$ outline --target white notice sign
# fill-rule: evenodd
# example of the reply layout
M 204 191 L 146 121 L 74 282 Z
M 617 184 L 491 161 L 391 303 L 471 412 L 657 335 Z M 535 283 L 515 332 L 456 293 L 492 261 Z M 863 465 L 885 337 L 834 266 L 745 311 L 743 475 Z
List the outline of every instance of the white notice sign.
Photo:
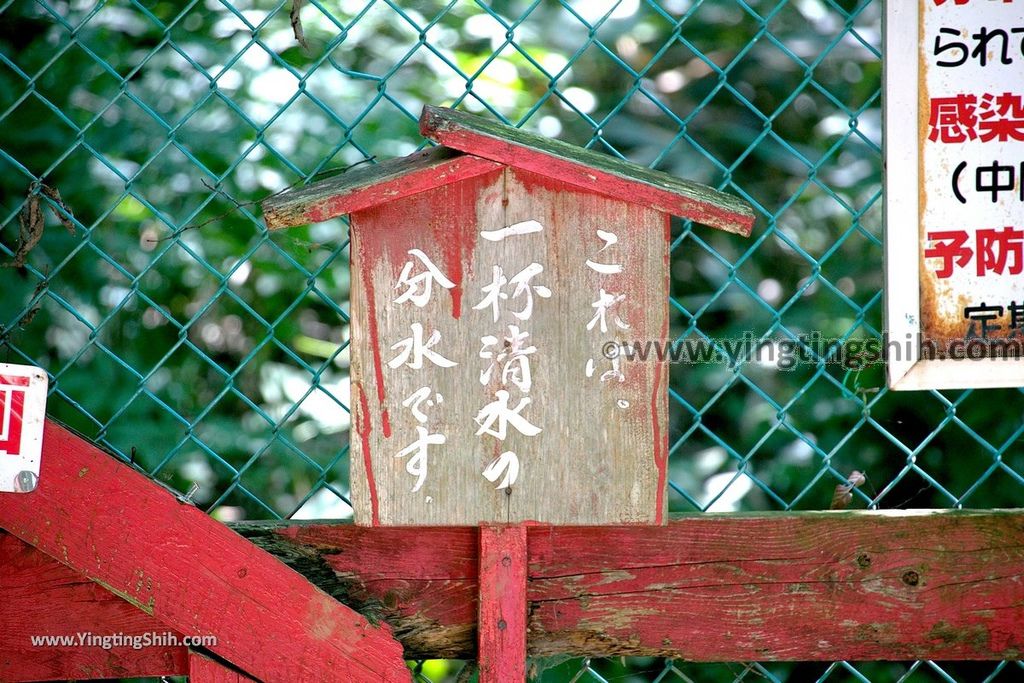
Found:
M 886 3 L 886 232 L 889 383 L 896 389 L 1024 386 L 1024 89 L 1024 0 L 917 0 Z

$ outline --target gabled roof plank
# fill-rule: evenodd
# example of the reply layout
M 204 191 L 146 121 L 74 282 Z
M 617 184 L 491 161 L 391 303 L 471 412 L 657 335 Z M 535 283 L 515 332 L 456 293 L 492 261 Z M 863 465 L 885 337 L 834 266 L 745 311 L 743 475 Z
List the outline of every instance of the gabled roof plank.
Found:
M 709 226 L 746 236 L 750 234 L 755 218 L 752 208 L 740 199 L 712 188 L 555 139 L 551 139 L 468 113 L 426 105 L 420 119 L 420 130 L 423 135 L 448 147 L 558 180 L 570 185 L 632 203 L 640 204 Z
M 503 169 L 502 164 L 442 146 L 438 146 L 409 155 L 354 169 L 299 188 L 274 195 L 262 202 L 264 220 L 269 230 L 274 230 L 324 221 L 464 179 Z

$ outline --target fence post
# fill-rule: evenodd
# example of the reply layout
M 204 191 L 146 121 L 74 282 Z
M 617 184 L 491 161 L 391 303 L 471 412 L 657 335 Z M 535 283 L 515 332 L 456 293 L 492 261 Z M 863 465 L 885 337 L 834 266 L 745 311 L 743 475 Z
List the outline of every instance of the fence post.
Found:
M 525 681 L 526 651 L 526 631 L 527 529 L 525 525 L 484 525 L 480 527 L 478 649 L 479 683 L 491 683 Z

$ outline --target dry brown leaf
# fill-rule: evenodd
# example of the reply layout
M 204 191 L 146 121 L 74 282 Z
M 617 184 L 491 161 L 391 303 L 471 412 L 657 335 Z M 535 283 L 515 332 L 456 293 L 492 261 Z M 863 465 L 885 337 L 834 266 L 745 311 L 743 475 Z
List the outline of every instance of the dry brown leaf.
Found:
M 13 260 L 5 266 L 19 268 L 25 265 L 28 255 L 40 240 L 43 234 L 44 222 L 39 195 L 31 190 L 19 215 L 19 242 Z
M 862 472 L 854 470 L 849 476 L 846 484 L 841 484 L 836 486 L 831 503 L 830 509 L 839 510 L 847 508 L 853 499 L 852 490 L 863 485 L 866 481 L 866 477 Z
M 68 216 L 73 216 L 72 212 L 62 200 L 57 190 L 44 184 L 35 182 L 29 188 L 25 204 L 19 214 L 19 241 L 12 261 L 6 264 L 5 267 L 20 268 L 24 266 L 31 251 L 41 240 L 45 227 L 45 223 L 40 195 L 43 195 L 58 205 L 67 215 L 53 207 L 51 209 L 55 216 L 60 222 L 72 235 L 75 231 L 75 226 Z
M 75 227 L 74 223 L 68 216 L 74 217 L 69 207 L 64 203 L 57 189 L 44 184 L 40 186 L 40 192 L 60 207 L 67 215 L 56 209 L 51 207 L 52 212 L 60 223 L 67 229 L 70 234 L 75 234 Z

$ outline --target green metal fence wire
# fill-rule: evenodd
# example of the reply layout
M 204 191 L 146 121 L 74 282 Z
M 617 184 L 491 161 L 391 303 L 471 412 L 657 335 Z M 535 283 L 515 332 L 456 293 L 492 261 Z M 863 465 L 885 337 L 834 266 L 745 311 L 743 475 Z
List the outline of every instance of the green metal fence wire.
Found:
M 869 0 L 470 0 L 291 2 L 209 0 L 11 1 L 0 4 L 0 256 L 6 263 L 0 307 L 1 361 L 42 365 L 51 375 L 50 413 L 181 492 L 198 485 L 194 500 L 217 518 L 346 518 L 348 507 L 348 245 L 346 224 L 338 220 L 270 235 L 261 223 L 257 201 L 286 187 L 423 147 L 415 122 L 423 103 L 452 105 L 719 187 L 751 201 L 760 217 L 749 241 L 682 222 L 674 226 L 671 312 L 674 339 L 706 342 L 721 353 L 719 361 L 670 366 L 671 507 L 672 511 L 826 509 L 835 487 L 859 470 L 868 480 L 853 491 L 852 508 L 1019 506 L 1024 485 L 1024 395 L 1019 391 L 888 393 L 879 363 L 848 355 L 855 343 L 881 337 L 880 2 Z M 695 664 L 632 660 L 538 663 L 545 680 L 1014 680 L 1020 664 Z M 431 681 L 455 675 L 453 662 L 420 662 L 415 675 Z M 725 362 L 730 340 L 746 340 L 762 350 Z M 828 340 L 846 342 L 844 359 Z

